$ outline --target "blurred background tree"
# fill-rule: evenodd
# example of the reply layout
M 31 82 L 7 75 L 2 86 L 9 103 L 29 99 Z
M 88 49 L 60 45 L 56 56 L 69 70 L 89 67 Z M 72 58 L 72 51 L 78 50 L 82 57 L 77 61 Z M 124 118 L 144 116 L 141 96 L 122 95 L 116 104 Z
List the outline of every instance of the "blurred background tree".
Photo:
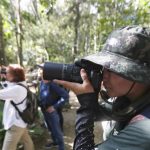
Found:
M 0 64 L 18 63 L 25 66 L 30 66 L 47 61 L 63 62 L 68 63 L 72 63 L 76 59 L 100 50 L 104 43 L 108 34 L 113 30 L 119 27 L 127 25 L 135 25 L 139 24 L 145 26 L 150 26 L 149 18 L 150 12 L 150 4 L 149 0 L 136 0 L 134 1 L 128 0 L 60 0 L 1 0 L 0 3 Z

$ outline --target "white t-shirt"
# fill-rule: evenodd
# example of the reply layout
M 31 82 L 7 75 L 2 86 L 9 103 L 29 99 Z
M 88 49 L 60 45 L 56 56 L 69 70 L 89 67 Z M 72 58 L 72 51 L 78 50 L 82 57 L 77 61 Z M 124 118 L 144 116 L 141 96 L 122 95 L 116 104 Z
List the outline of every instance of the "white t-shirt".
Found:
M 0 91 L 0 100 L 4 100 L 5 101 L 3 113 L 3 119 L 4 129 L 7 130 L 12 126 L 15 125 L 19 127 L 26 128 L 27 124 L 22 120 L 17 111 L 11 103 L 10 101 L 13 100 L 16 104 L 22 101 L 27 95 L 27 90 L 23 87 L 19 85 L 16 84 L 18 83 L 14 83 L 8 82 L 8 86 L 5 88 L 1 90 Z M 20 111 L 23 111 L 26 107 L 25 102 L 26 104 L 26 100 L 21 104 L 16 106 L 18 107 Z M 26 85 L 26 84 L 25 80 L 24 82 L 19 82 L 22 84 Z

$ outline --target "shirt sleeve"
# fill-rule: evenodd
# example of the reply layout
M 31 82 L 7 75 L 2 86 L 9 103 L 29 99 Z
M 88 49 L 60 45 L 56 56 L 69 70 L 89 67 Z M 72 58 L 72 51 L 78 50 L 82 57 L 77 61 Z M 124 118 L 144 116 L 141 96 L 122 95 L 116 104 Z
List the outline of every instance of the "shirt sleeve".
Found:
M 77 97 L 81 106 L 80 107 L 77 111 L 77 116 L 75 128 L 76 136 L 74 143 L 74 147 L 73 150 L 94 150 L 95 145 L 94 140 L 94 136 L 93 132 L 94 128 L 94 121 L 97 113 L 100 117 L 99 116 L 99 120 L 104 120 L 102 119 L 107 118 L 106 115 L 103 110 L 103 107 L 100 106 L 98 102 L 98 95 L 95 93 L 88 93 L 86 94 L 78 95 Z
M 145 119 L 145 120 L 132 123 L 127 126 L 116 135 L 112 135 L 104 142 L 97 147 L 97 150 L 131 150 L 149 150 L 150 146 L 150 131 L 149 129 L 150 121 L 149 119 Z
M 0 91 L 0 99 L 5 101 L 6 100 L 14 100 L 18 99 L 19 95 L 23 100 L 24 96 L 23 98 L 24 94 L 22 94 L 22 89 L 23 87 L 20 88 L 20 87 L 16 85 L 14 86 L 10 86 L 12 87 L 5 88 L 1 90 Z

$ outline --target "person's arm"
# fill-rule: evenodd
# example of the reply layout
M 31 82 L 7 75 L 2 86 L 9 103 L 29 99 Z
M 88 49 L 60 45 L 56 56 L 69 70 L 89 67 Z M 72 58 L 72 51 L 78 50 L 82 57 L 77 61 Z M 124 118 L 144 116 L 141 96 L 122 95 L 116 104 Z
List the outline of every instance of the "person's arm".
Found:
M 15 86 L 8 87 L 1 90 L 0 91 L 0 99 L 3 100 L 13 100 L 17 101 L 19 96 L 19 99 L 24 99 L 24 94 L 26 93 L 26 89 L 25 88 L 18 85 L 13 85 Z
M 99 112 L 99 115 L 103 116 L 104 115 L 100 113 L 103 111 L 100 111 L 98 101 L 98 94 L 94 92 L 94 89 L 92 85 L 88 79 L 88 77 L 84 69 L 81 69 L 81 77 L 83 81 L 83 83 L 82 84 L 59 80 L 54 80 L 54 82 L 55 82 L 62 85 L 68 89 L 72 90 L 77 96 L 80 104 L 82 106 L 78 109 L 77 113 L 76 126 L 76 137 L 74 143 L 74 150 L 93 150 L 94 148 L 94 136 L 93 132 L 94 124 L 95 114 Z M 98 84 L 101 86 L 101 83 Z
M 17 90 L 15 88 L 11 87 L 7 88 L 5 88 L 1 90 L 0 91 L 0 99 L 3 100 L 9 100 L 13 98 L 15 99 L 17 95 L 16 92 Z
M 77 116 L 76 123 L 75 128 L 76 126 L 76 137 L 74 143 L 74 150 L 93 150 L 95 145 L 94 140 L 94 136 L 93 132 L 94 128 L 94 121 L 96 116 L 96 119 L 98 115 L 99 120 L 109 120 L 111 115 L 111 113 L 110 111 L 106 109 L 102 106 L 98 104 L 98 94 L 94 93 L 85 93 L 87 94 L 82 94 L 77 96 L 78 99 L 81 106 L 80 107 L 77 111 Z
M 63 106 L 68 100 L 69 99 L 69 95 L 67 91 L 66 90 L 62 88 L 58 85 L 55 83 L 53 83 L 51 89 L 52 87 L 54 92 L 55 91 L 59 98 L 57 101 L 58 102 L 54 104 L 53 107 L 55 108 L 59 108 Z
M 80 107 L 77 111 L 76 125 L 75 126 L 76 137 L 74 141 L 74 145 L 73 150 L 82 150 L 80 149 L 87 150 L 93 150 L 94 148 L 94 136 L 93 132 L 94 126 L 94 106 L 97 102 L 97 94 L 93 93 L 88 93 L 90 94 L 85 94 L 79 95 L 77 96 L 81 106 Z M 93 101 L 91 100 L 92 98 L 93 100 Z

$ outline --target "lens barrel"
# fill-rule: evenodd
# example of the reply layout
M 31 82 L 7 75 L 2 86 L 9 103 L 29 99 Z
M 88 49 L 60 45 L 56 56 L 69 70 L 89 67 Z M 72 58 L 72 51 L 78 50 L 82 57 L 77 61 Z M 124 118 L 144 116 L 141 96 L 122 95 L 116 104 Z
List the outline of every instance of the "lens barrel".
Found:
M 43 78 L 46 80 L 61 79 L 62 79 L 63 73 L 63 64 L 59 64 L 50 62 L 45 62 L 43 69 Z
M 44 64 L 43 71 L 43 78 L 46 80 L 51 80 L 56 79 L 68 81 L 82 83 L 82 78 L 81 80 L 80 71 L 82 69 L 74 64 L 63 64 L 57 63 L 47 62 Z

